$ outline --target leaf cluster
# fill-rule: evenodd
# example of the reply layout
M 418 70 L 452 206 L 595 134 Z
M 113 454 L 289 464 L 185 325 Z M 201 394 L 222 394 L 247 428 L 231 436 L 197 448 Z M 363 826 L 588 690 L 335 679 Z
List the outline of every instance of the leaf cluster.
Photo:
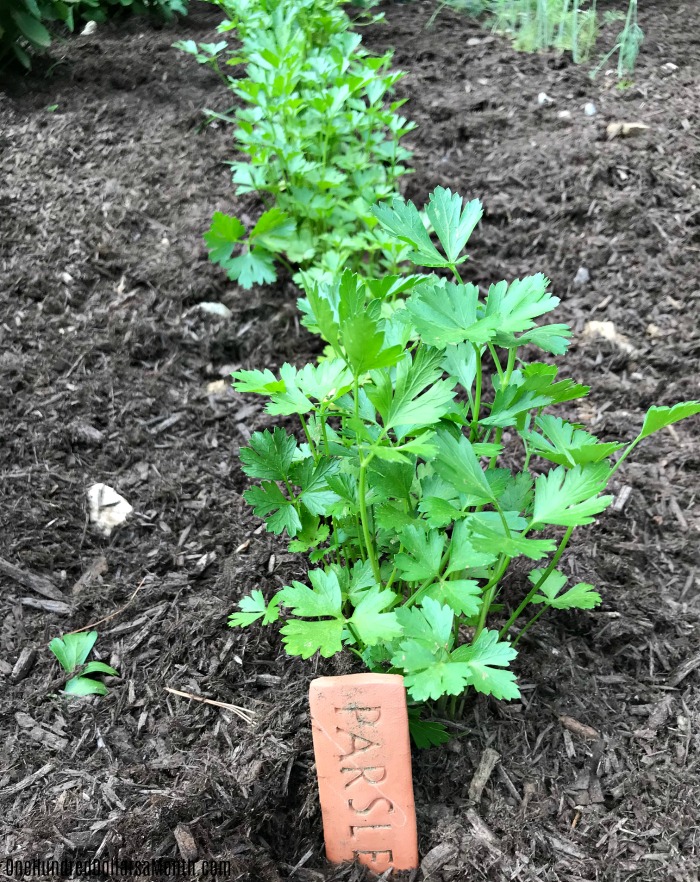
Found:
M 100 22 L 117 11 L 154 15 L 168 21 L 174 18 L 175 14 L 185 15 L 187 11 L 187 0 L 3 0 L 0 4 L 0 63 L 6 57 L 12 58 L 28 70 L 31 66 L 31 54 L 44 51 L 51 45 L 53 25 L 61 25 L 72 32 L 80 23 L 93 20 Z
M 245 158 L 230 163 L 237 194 L 257 192 L 270 208 L 249 232 L 237 218 L 217 212 L 205 237 L 211 258 L 244 287 L 275 281 L 277 259 L 321 275 L 336 276 L 342 269 L 396 265 L 402 251 L 377 223 L 371 207 L 396 193 L 396 180 L 405 172 L 410 153 L 398 141 L 415 127 L 397 112 L 403 103 L 389 98 L 402 73 L 390 70 L 391 52 L 376 58 L 362 48 L 360 35 L 350 31 L 351 21 L 336 0 L 252 0 L 221 2 L 220 6 L 228 16 L 219 31 L 233 31 L 240 42 L 233 51 L 225 42 L 205 45 L 187 41 L 175 45 L 217 70 L 239 101 L 235 116 L 237 149 Z M 222 73 L 224 67 L 245 67 L 245 78 Z
M 118 672 L 107 664 L 97 661 L 91 661 L 86 664 L 86 660 L 99 635 L 95 631 L 68 634 L 61 638 L 55 638 L 49 643 L 49 648 L 56 657 L 64 671 L 69 674 L 77 674 L 67 681 L 64 688 L 66 694 L 84 696 L 93 694 L 102 695 L 107 694 L 107 687 L 101 682 L 88 676 L 97 673 L 118 676 Z
M 550 411 L 586 395 L 589 388 L 560 376 L 550 357 L 566 352 L 571 329 L 544 319 L 559 304 L 543 274 L 491 285 L 485 292 L 462 280 L 458 268 L 465 261 L 464 248 L 482 213 L 481 204 L 437 187 L 424 211 L 430 228 L 414 205 L 399 198 L 374 209 L 379 224 L 405 248 L 414 266 L 453 272 L 454 283 L 433 273 L 368 280 L 347 271 L 331 282 L 305 277 L 304 322 L 326 341 L 325 355 L 317 364 L 283 365 L 280 371 L 240 370 L 233 375 L 237 392 L 265 396 L 269 415 L 298 416 L 303 432 L 302 441 L 279 427 L 254 434 L 240 455 L 245 473 L 257 481 L 244 495 L 271 532 L 288 535 L 291 550 L 306 552 L 310 560 L 309 585 L 295 581 L 267 601 L 259 589 L 243 600 L 229 622 L 236 627 L 284 620 L 281 632 L 288 653 L 307 658 L 317 652 L 328 657 L 346 648 L 360 656 L 370 670 L 403 673 L 410 696 L 419 702 L 463 695 L 467 688 L 508 700 L 520 695 L 510 665 L 516 654 L 510 630 L 517 622 L 522 632 L 547 609 L 592 609 L 602 598 L 587 582 L 566 588 L 567 576 L 556 567 L 575 528 L 591 524 L 613 499 L 605 490 L 613 473 L 638 442 L 671 423 L 700 412 L 699 402 L 649 409 L 638 436 L 629 444 L 606 441 Z M 489 623 L 502 611 L 502 585 L 510 563 L 517 558 L 533 563 L 525 596 L 498 630 Z M 523 625 L 520 618 L 528 609 L 535 616 Z

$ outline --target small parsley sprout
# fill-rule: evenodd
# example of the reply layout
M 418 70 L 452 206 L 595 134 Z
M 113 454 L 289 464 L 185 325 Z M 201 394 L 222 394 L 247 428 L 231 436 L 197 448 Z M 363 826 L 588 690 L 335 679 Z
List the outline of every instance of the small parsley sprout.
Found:
M 85 662 L 97 639 L 99 633 L 95 631 L 68 634 L 61 638 L 53 638 L 48 647 L 55 656 L 66 673 L 76 675 L 67 681 L 64 688 L 64 692 L 71 695 L 84 696 L 93 694 L 100 695 L 107 695 L 107 687 L 101 682 L 87 675 L 98 673 L 114 676 L 118 676 L 118 672 L 107 664 L 97 661 Z

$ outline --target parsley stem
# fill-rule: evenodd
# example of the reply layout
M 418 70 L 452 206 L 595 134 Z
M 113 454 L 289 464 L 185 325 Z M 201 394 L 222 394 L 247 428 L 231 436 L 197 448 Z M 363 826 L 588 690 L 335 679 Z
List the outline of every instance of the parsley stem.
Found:
M 542 607 L 538 611 L 526 624 L 521 630 L 516 637 L 512 644 L 514 646 L 516 646 L 521 638 L 532 625 L 534 625 L 546 610 L 548 608 L 546 604 L 542 604 Z
M 511 615 L 510 617 L 499 633 L 499 639 L 503 639 L 507 634 L 510 628 L 530 603 L 535 595 L 554 570 L 558 563 L 563 553 L 574 530 L 574 526 L 568 526 L 566 531 L 551 561 L 538 581 Z
M 366 500 L 366 470 L 368 465 L 372 458 L 371 454 L 366 461 L 360 461 L 359 484 L 358 492 L 359 496 L 360 512 L 361 525 L 368 558 L 371 564 L 373 572 L 377 583 L 381 585 L 381 575 L 374 547 L 374 543 L 369 531 L 369 518 Z
M 482 388 L 482 358 L 481 347 L 473 343 L 473 347 L 476 355 L 476 382 L 471 424 L 470 433 L 470 441 L 478 440 L 478 433 Z
M 621 456 L 612 468 L 610 474 L 610 478 L 615 473 L 620 466 L 629 455 L 632 451 L 642 439 L 640 434 L 629 444 Z
M 495 347 L 490 341 L 487 345 L 492 357 L 497 372 L 502 382 L 504 378 L 504 372 L 499 358 Z
M 318 454 L 310 434 L 307 423 L 303 415 L 304 414 L 298 414 L 304 433 L 307 439 L 312 456 L 314 460 L 314 463 L 318 463 Z

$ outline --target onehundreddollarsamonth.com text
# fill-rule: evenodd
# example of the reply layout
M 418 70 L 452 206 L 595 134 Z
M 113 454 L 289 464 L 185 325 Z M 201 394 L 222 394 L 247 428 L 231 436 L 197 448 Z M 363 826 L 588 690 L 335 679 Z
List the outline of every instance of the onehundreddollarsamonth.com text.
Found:
M 109 858 L 45 860 L 36 858 L 28 859 L 6 858 L 3 865 L 6 876 L 13 879 L 32 878 L 60 878 L 120 876 L 127 878 L 160 878 L 164 877 L 179 878 L 195 877 L 226 878 L 231 876 L 231 862 L 224 860 L 190 860 L 161 858 L 143 859 L 121 858 Z

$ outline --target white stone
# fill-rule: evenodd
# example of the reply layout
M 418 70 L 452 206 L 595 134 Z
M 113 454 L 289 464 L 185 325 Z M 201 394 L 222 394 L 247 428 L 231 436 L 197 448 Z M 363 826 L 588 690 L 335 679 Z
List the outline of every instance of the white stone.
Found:
M 553 103 L 553 99 L 544 92 L 540 92 L 537 97 L 537 102 L 539 106 L 542 106 Z
M 206 313 L 218 316 L 225 319 L 230 319 L 232 316 L 232 312 L 225 304 L 217 302 L 200 302 L 198 305 L 199 309 Z
M 96 483 L 88 488 L 87 493 L 89 508 L 90 522 L 105 536 L 110 536 L 114 528 L 123 524 L 134 509 L 124 498 L 111 487 L 103 483 Z
M 591 117 L 596 115 L 597 111 L 596 105 L 592 102 L 589 102 L 584 105 L 584 111 L 585 115 Z
M 86 36 L 91 36 L 96 30 L 98 24 L 94 21 L 88 21 L 85 26 L 81 32 L 81 35 Z
M 579 267 L 574 278 L 573 282 L 574 286 L 582 286 L 587 284 L 590 280 L 590 273 L 587 268 L 582 266 L 583 267 Z

